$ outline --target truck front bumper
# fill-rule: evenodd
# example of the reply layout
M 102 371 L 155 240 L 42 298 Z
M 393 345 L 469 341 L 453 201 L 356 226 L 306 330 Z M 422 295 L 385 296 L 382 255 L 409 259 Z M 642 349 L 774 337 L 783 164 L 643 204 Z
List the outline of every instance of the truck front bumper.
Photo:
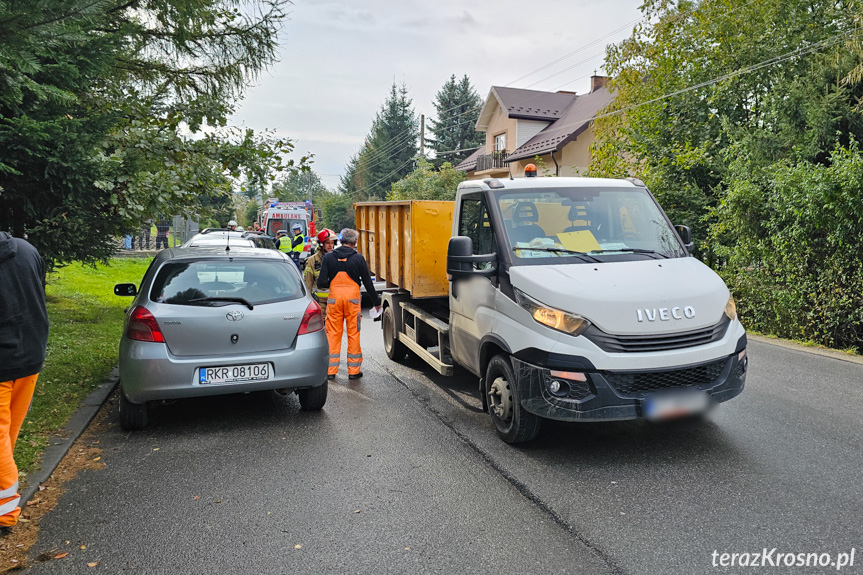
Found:
M 728 355 L 702 363 L 658 370 L 561 372 L 512 358 L 516 379 L 521 382 L 524 395 L 521 400 L 522 407 L 529 412 L 545 418 L 566 421 L 606 421 L 635 419 L 645 417 L 645 401 L 660 394 L 698 390 L 705 391 L 711 403 L 720 403 L 731 399 L 741 393 L 744 387 L 748 363 L 745 349 Z M 561 387 L 555 394 L 551 392 L 553 380 Z M 586 381 L 578 381 L 582 374 L 586 377 Z

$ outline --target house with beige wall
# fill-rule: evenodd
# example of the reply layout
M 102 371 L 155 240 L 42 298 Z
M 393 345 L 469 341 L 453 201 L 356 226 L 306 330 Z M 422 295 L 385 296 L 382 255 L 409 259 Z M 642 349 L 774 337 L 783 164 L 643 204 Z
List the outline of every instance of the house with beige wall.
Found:
M 613 101 L 614 97 L 607 88 L 607 76 L 591 76 L 591 93 L 580 95 L 570 92 L 548 92 L 495 86 L 491 88 L 476 125 L 476 129 L 486 133 L 486 143 L 458 165 L 457 169 L 467 172 L 467 179 L 478 179 L 509 176 L 511 170 L 513 175 L 523 173 L 524 166 L 535 161 L 536 156 L 541 157 L 543 165 L 539 175 L 573 176 L 582 173 L 590 163 L 590 145 L 594 141 L 593 118 Z

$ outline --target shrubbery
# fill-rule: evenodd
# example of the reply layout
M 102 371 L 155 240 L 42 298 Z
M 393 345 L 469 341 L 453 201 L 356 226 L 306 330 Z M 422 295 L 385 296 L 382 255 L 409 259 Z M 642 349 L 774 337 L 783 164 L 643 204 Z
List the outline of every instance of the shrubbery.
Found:
M 715 231 L 732 235 L 736 240 L 735 249 L 725 249 L 726 263 L 720 270 L 738 299 L 741 316 L 749 328 L 783 337 L 811 340 L 821 344 L 863 352 L 863 156 L 855 143 L 848 147 L 838 147 L 825 165 L 806 162 L 780 162 L 761 174 L 745 171 L 735 172 L 724 200 L 716 212 Z

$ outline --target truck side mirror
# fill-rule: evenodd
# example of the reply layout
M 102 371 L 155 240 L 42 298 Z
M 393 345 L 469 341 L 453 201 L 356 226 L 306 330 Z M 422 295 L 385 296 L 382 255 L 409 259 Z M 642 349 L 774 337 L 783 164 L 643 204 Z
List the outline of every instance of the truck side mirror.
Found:
M 131 283 L 125 284 L 116 284 L 114 287 L 114 294 L 118 296 L 133 296 L 137 295 L 137 290 L 136 285 Z
M 476 275 L 489 276 L 497 272 L 497 253 L 478 255 L 473 255 L 473 246 L 471 238 L 466 236 L 456 236 L 449 240 L 447 255 L 447 273 L 450 280 Z M 491 265 L 481 270 L 474 269 L 474 263 L 490 263 Z
M 674 227 L 681 239 L 687 251 L 691 253 L 694 248 L 694 243 L 692 237 L 691 231 L 689 227 L 684 225 L 675 225 Z
M 465 236 L 458 236 L 450 238 L 447 253 L 447 273 L 453 280 L 468 275 L 472 268 L 471 264 L 463 261 L 461 258 L 473 255 L 472 238 Z

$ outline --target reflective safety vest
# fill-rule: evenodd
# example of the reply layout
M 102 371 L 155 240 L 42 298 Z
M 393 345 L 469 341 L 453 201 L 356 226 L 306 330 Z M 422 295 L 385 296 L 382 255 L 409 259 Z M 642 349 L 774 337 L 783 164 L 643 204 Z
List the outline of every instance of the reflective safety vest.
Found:
M 305 240 L 304 235 L 300 234 L 295 236 L 292 240 L 292 251 L 300 253 L 304 252 L 305 244 Z
M 280 240 L 279 250 L 283 252 L 288 253 L 292 252 L 292 247 L 288 237 L 283 235 Z

